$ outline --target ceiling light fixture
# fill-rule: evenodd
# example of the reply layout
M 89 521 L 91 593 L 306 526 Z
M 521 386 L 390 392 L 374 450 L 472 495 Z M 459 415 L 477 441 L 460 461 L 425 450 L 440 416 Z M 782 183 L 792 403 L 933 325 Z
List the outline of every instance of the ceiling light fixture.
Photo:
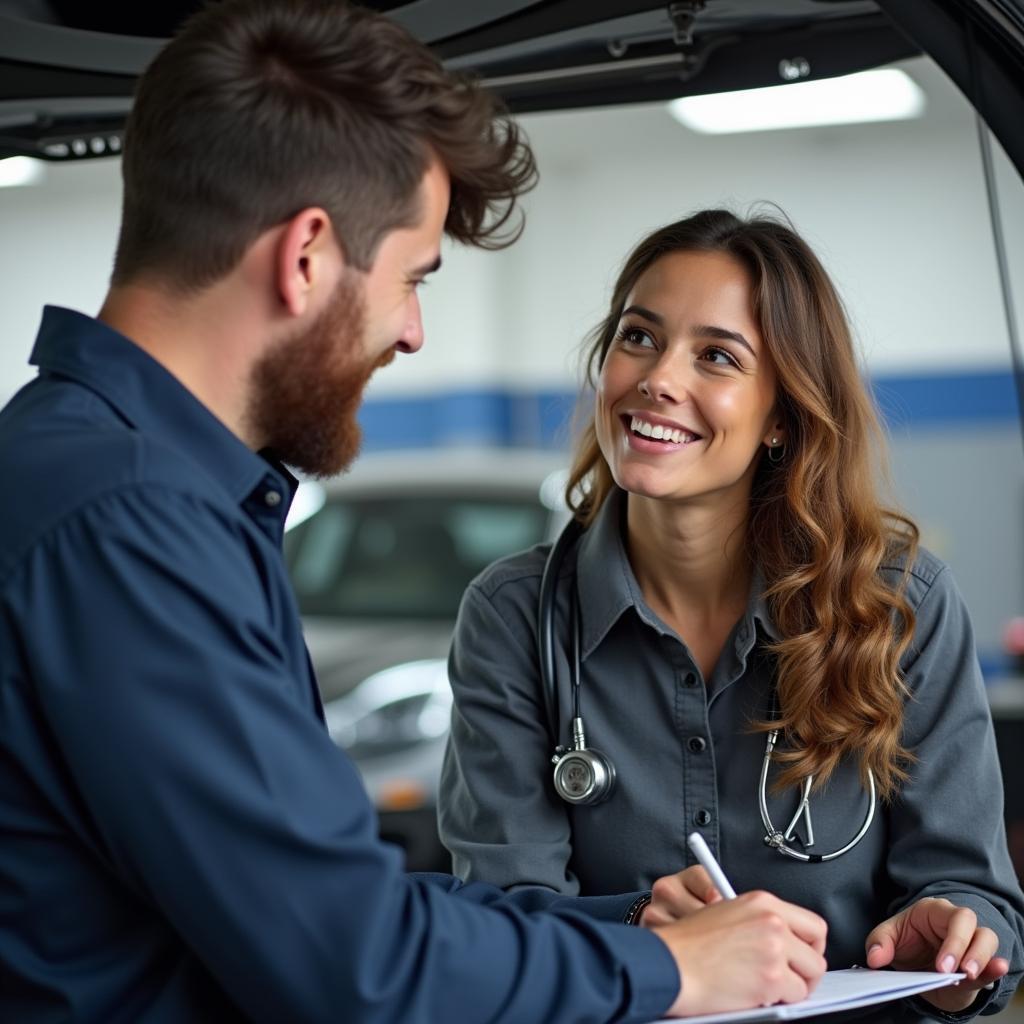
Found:
M 888 68 L 866 71 L 844 76 L 741 91 L 679 98 L 668 104 L 669 113 L 683 125 L 697 132 L 709 134 L 739 133 L 814 126 L 902 120 L 920 116 L 926 105 L 925 95 L 918 85 L 902 70 Z
M 38 183 L 43 177 L 44 170 L 42 162 L 30 157 L 22 156 L 15 156 L 0 160 L 0 187 L 13 187 Z

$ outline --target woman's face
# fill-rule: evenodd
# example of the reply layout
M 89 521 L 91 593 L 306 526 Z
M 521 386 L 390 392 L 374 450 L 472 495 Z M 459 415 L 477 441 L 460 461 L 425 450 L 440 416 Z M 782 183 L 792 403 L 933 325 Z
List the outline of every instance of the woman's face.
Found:
M 655 499 L 686 500 L 706 498 L 730 503 L 748 499 L 756 465 L 771 437 L 786 440 L 776 415 L 776 374 L 753 313 L 751 280 L 743 265 L 722 253 L 677 252 L 663 256 L 643 273 L 626 300 L 618 331 L 608 350 L 601 371 L 596 399 L 596 428 L 599 445 L 618 486 L 631 493 Z

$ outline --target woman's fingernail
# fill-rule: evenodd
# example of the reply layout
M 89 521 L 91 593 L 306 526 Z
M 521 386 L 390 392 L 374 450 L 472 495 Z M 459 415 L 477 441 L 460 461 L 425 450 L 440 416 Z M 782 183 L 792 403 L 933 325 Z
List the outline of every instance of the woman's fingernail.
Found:
M 879 950 L 882 948 L 880 944 L 874 943 L 868 950 L 868 957 L 877 950 Z
M 972 979 L 976 978 L 979 972 L 979 966 L 976 960 L 972 959 L 964 965 L 964 969 L 969 978 Z
M 941 962 L 941 971 L 945 973 L 951 973 L 956 963 L 955 958 L 952 954 L 948 954 Z

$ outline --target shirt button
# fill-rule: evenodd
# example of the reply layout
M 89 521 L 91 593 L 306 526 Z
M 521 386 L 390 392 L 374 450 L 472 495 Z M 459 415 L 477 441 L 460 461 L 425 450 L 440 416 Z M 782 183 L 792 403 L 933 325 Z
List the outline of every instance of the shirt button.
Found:
M 712 820 L 712 814 L 706 809 L 702 808 L 693 815 L 693 820 L 696 825 L 703 827 L 709 825 Z
M 274 490 L 268 490 L 264 495 L 264 501 L 267 506 L 271 508 L 275 508 L 280 504 L 282 499 L 280 493 Z
M 694 672 L 690 672 L 685 675 L 683 682 L 685 686 L 689 687 L 693 687 L 697 685 L 697 678 Z
M 688 746 L 691 752 L 696 753 L 700 753 L 704 751 L 707 745 L 705 739 L 700 736 L 693 736 L 688 741 Z

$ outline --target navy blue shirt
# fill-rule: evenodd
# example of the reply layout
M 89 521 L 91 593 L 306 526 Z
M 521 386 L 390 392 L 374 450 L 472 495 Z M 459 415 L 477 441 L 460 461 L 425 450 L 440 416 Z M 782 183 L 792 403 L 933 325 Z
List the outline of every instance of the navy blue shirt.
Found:
M 32 357 L 40 373 L 0 414 L 0 687 L 0 1020 L 173 1022 L 246 1019 L 273 1021 L 635 1021 L 660 1015 L 678 992 L 678 973 L 664 945 L 645 930 L 617 924 L 633 895 L 588 901 L 530 891 L 514 894 L 444 876 L 405 876 L 400 851 L 377 840 L 377 822 L 354 767 L 326 733 L 279 544 L 294 482 L 283 468 L 250 451 L 169 373 L 123 335 L 84 315 L 48 307 Z

